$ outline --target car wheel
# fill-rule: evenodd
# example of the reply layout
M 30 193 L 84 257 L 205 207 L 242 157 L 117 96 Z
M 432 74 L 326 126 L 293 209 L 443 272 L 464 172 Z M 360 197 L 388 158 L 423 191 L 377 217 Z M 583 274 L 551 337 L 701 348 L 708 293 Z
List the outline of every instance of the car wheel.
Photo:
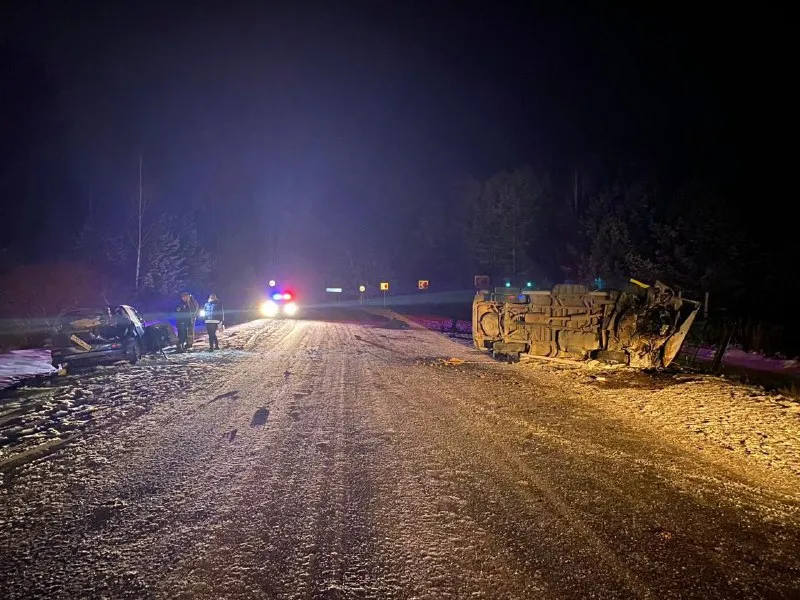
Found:
M 127 355 L 128 361 L 132 364 L 136 364 L 142 356 L 140 340 L 136 339 L 131 345 L 128 350 Z

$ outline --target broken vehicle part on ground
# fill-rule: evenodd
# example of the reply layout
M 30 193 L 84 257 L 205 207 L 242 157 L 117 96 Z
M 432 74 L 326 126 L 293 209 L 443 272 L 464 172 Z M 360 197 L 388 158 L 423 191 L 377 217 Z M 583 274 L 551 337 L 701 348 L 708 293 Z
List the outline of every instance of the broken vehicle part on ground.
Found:
M 495 355 L 517 357 L 524 355 L 575 360 L 595 359 L 626 364 L 638 368 L 667 367 L 675 358 L 700 308 L 700 303 L 682 298 L 670 288 L 659 282 L 650 287 L 636 282 L 638 287 L 629 291 L 590 291 L 584 285 L 557 285 L 550 291 L 535 291 L 506 288 L 478 291 L 473 303 L 473 340 L 477 348 L 491 350 Z
M 53 366 L 84 366 L 121 360 L 126 360 L 135 364 L 143 354 L 161 351 L 164 347 L 168 345 L 174 336 L 169 325 L 157 324 L 146 326 L 143 319 L 133 307 L 126 305 L 121 305 L 114 307 L 80 309 L 63 313 L 57 320 L 53 337 L 51 356 Z

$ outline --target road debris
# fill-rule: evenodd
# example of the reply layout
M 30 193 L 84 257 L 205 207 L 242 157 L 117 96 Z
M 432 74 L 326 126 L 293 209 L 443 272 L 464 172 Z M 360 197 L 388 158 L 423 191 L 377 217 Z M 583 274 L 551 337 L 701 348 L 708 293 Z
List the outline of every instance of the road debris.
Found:
M 442 363 L 449 366 L 452 366 L 464 364 L 466 361 L 463 359 L 453 357 L 453 358 L 446 359 L 442 359 Z

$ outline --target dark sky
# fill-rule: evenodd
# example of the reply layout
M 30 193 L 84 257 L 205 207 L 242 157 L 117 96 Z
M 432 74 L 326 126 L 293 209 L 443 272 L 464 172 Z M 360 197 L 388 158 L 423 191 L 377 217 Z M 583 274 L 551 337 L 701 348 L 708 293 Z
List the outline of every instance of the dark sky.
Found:
M 112 217 L 127 211 L 135 194 L 138 152 L 144 155 L 146 189 L 154 212 L 200 212 L 205 225 L 238 220 L 241 236 L 257 245 L 276 224 L 292 239 L 358 238 L 367 244 L 394 234 L 415 212 L 437 201 L 456 178 L 470 174 L 480 177 L 527 161 L 557 172 L 594 156 L 655 165 L 658 169 L 724 179 L 733 111 L 730 99 L 738 57 L 735 33 L 721 26 L 714 15 L 659 13 L 601 15 L 578 10 L 514 10 L 499 3 L 483 3 L 481 9 L 455 8 L 446 3 L 383 2 L 244 4 L 221 2 L 212 8 L 171 8 L 143 3 L 2 3 L 0 191 L 6 222 L 14 222 L 1 245 L 17 256 L 33 259 L 59 256 L 90 208 Z M 322 8 L 328 4 L 347 4 L 347 8 Z

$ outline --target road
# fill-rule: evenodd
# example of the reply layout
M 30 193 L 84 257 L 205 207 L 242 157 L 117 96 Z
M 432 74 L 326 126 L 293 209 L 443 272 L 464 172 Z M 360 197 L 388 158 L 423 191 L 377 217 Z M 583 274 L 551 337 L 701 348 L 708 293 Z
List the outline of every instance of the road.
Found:
M 397 327 L 397 320 L 354 321 L 255 321 L 226 334 L 220 354 L 202 352 L 142 362 L 85 387 L 97 401 L 112 380 L 130 393 L 96 402 L 109 415 L 53 453 L 7 470 L 0 496 L 0 573 L 2 598 L 315 598 L 435 599 L 450 598 L 800 598 L 800 486 L 770 484 L 641 427 L 599 413 L 585 402 L 516 365 L 502 364 L 433 332 Z

